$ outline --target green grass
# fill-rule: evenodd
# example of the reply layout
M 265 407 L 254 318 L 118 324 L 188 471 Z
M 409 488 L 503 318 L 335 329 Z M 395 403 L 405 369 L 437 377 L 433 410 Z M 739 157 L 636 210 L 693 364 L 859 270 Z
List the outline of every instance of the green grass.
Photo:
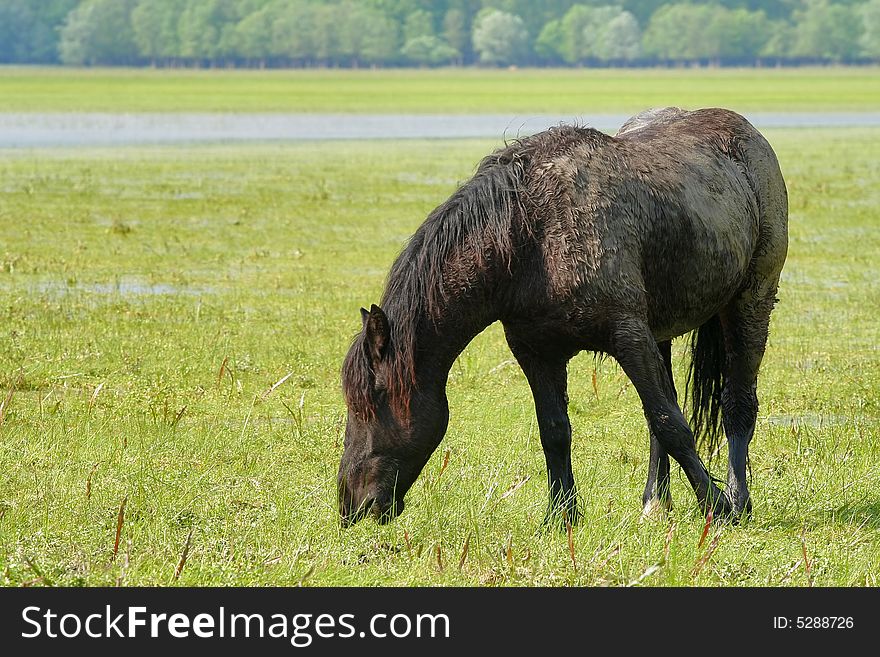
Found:
M 787 69 L 556 69 L 326 70 L 270 71 L 22 68 L 0 68 L 0 112 L 106 111 L 111 112 L 336 112 L 377 113 L 537 113 L 636 112 L 648 107 L 675 104 L 688 108 L 719 106 L 744 111 L 878 111 L 880 105 L 877 67 Z
M 545 468 L 528 389 L 495 324 L 471 344 L 452 369 L 448 388 L 452 417 L 448 435 L 409 494 L 406 513 L 385 527 L 368 520 L 345 532 L 338 527 L 334 486 L 346 413 L 338 385 L 341 360 L 360 320 L 357 308 L 379 299 L 386 270 L 405 239 L 494 144 L 486 141 L 369 142 L 103 150 L 10 151 L 0 154 L 0 404 L 0 582 L 6 585 L 216 585 L 578 585 L 737 586 L 876 585 L 880 564 L 880 350 L 878 258 L 880 254 L 880 130 L 768 131 L 779 154 L 791 196 L 791 245 L 760 383 L 761 410 L 751 459 L 754 518 L 740 527 L 719 526 L 699 545 L 704 524 L 681 470 L 673 468 L 674 509 L 667 520 L 640 523 L 640 498 L 647 466 L 647 432 L 636 394 L 612 360 L 597 366 L 597 399 L 592 386 L 593 361 L 585 354 L 572 361 L 570 395 L 575 438 L 573 458 L 585 520 L 573 530 L 574 563 L 565 534 L 540 528 L 546 499 Z M 180 579 L 173 577 L 189 532 L 192 543 Z M 122 500 L 125 504 L 118 554 L 113 551 Z M 676 344 L 677 379 L 683 383 L 682 344 Z M 716 474 L 724 473 L 723 457 L 711 465 Z

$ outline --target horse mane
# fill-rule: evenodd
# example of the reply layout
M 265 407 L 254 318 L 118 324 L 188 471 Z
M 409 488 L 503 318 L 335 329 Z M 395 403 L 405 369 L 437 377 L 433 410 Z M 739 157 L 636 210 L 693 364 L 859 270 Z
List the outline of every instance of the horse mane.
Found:
M 450 260 L 467 258 L 467 267 L 478 271 L 485 270 L 489 263 L 497 263 L 509 269 L 516 249 L 516 226 L 523 215 L 523 179 L 528 157 L 523 140 L 516 140 L 484 158 L 471 178 L 460 186 L 447 200 L 434 209 L 410 239 L 391 267 L 380 305 L 390 318 L 391 338 L 385 357 L 388 364 L 379 383 L 385 389 L 392 409 L 399 418 L 408 420 L 410 392 L 416 385 L 416 336 L 423 322 L 436 329 L 443 321 L 443 311 L 451 297 L 467 293 L 459 280 L 449 281 Z M 373 419 L 376 412 L 376 375 L 366 348 L 363 330 L 355 338 L 343 365 L 342 378 L 344 395 L 349 408 L 363 419 Z
M 359 418 L 364 421 L 375 419 L 375 401 L 374 397 L 375 377 L 364 341 L 364 331 L 356 335 L 348 351 L 342 367 L 342 383 L 343 393 L 347 406 Z

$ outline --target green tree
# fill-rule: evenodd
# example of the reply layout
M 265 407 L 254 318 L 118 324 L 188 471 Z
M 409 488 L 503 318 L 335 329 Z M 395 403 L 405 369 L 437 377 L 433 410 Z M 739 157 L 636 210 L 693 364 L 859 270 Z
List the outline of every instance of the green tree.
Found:
M 79 0 L 1 0 L 0 5 L 0 62 L 19 63 L 58 63 L 58 53 L 59 31 L 69 12 L 77 6 Z
M 556 26 L 553 22 L 546 24 L 536 43 L 536 51 L 539 47 L 542 53 L 555 49 L 556 53 L 566 62 L 570 64 L 581 63 L 589 59 L 608 61 L 612 60 L 633 59 L 640 53 L 638 24 L 633 14 L 613 5 L 589 6 L 581 3 L 572 5 Z M 623 42 L 615 42 L 621 38 L 626 40 Z
M 515 15 L 495 10 L 490 10 L 479 15 L 475 21 L 472 38 L 474 50 L 479 56 L 479 61 L 484 64 L 495 65 L 503 65 L 519 63 L 524 60 L 528 52 L 528 34 L 521 18 Z
M 131 24 L 131 15 L 137 0 L 87 0 L 69 13 L 60 34 L 59 48 L 60 58 L 64 64 L 79 65 L 100 65 L 133 63 L 136 58 L 137 49 Z
M 774 60 L 778 62 L 790 58 L 794 41 L 794 28 L 787 20 L 773 20 L 768 23 L 768 37 L 764 45 L 759 51 L 759 57 Z
M 870 0 L 860 7 L 859 12 L 862 22 L 862 35 L 859 41 L 862 55 L 874 59 L 880 58 L 880 0 Z
M 584 57 L 599 59 L 611 59 L 612 57 L 603 58 L 600 53 L 603 49 L 610 54 L 615 48 L 616 44 L 611 43 L 607 34 L 608 28 L 612 21 L 623 13 L 618 6 L 604 5 L 602 6 L 588 8 L 586 24 L 584 25 L 582 39 Z
M 461 14 L 462 20 L 457 37 L 448 34 L 444 16 L 443 29 L 443 35 L 447 42 L 462 53 L 461 63 L 472 63 L 477 60 L 477 56 L 474 52 L 472 39 L 473 25 L 477 15 L 483 10 L 482 0 L 447 0 L 447 13 L 454 12 Z
M 317 48 L 315 40 L 317 18 L 314 8 L 304 0 L 277 0 L 272 6 L 272 11 L 275 17 L 271 27 L 270 39 L 270 51 L 273 56 L 299 63 L 305 63 L 316 58 Z
M 398 24 L 391 18 L 379 12 L 373 12 L 370 19 L 366 21 L 363 27 L 364 33 L 359 54 L 363 61 L 370 64 L 378 64 L 393 60 L 397 52 L 399 40 L 399 33 Z
M 521 17 L 526 29 L 529 34 L 539 34 L 544 25 L 548 22 L 561 17 L 573 3 L 573 0 L 542 0 L 538 2 L 531 0 L 484 0 L 482 4 L 485 8 L 495 9 Z M 606 4 L 608 0 L 581 0 L 585 4 Z
M 435 65 L 448 63 L 460 57 L 460 52 L 438 37 L 432 36 L 423 36 L 411 39 L 407 42 L 401 52 L 408 59 L 422 65 Z
M 640 25 L 647 25 L 652 15 L 664 4 L 669 4 L 669 0 L 622 0 L 621 4 L 622 8 L 633 14 L 636 18 Z
M 180 48 L 177 27 L 182 13 L 186 5 L 186 0 L 139 0 L 131 15 L 131 22 L 135 41 L 140 55 L 154 63 L 158 60 L 169 60 L 179 56 Z
M 180 43 L 180 56 L 195 61 L 208 61 L 215 63 L 218 59 L 235 54 L 235 27 L 238 21 L 238 12 L 235 0 L 188 0 L 186 6 L 181 14 L 178 26 L 178 32 Z
M 818 58 L 837 62 L 854 59 L 859 53 L 859 41 L 862 34 L 862 22 L 859 15 L 853 7 L 837 4 L 832 4 L 826 0 L 807 0 L 804 9 L 794 13 L 795 23 L 795 34 L 792 54 L 797 57 Z
M 398 46 L 398 33 L 397 24 L 380 10 L 352 2 L 343 4 L 344 17 L 339 27 L 339 55 L 351 59 L 354 66 L 363 63 L 374 64 L 390 60 L 396 55 Z
M 618 11 L 602 28 L 598 33 L 596 41 L 592 46 L 592 52 L 597 59 L 606 62 L 630 62 L 641 56 L 641 35 L 638 22 L 634 15 L 627 11 Z
M 265 66 L 266 61 L 273 53 L 271 35 L 276 18 L 274 5 L 265 5 L 243 17 L 235 26 L 237 54 L 250 62 L 258 62 L 261 68 Z
M 453 8 L 446 12 L 443 19 L 442 34 L 443 38 L 449 46 L 459 53 L 457 59 L 459 63 L 465 54 L 468 44 L 468 32 L 466 19 L 466 15 L 461 9 Z
M 415 12 L 422 10 L 427 12 L 432 15 L 441 16 L 447 9 L 447 7 L 450 3 L 443 0 L 358 0 L 359 4 L 379 11 L 393 20 L 400 26 L 404 24 L 406 17 Z
M 591 22 L 591 8 L 583 4 L 575 4 L 565 13 L 560 22 L 561 40 L 558 46 L 557 51 L 565 62 L 572 64 L 580 62 L 588 57 L 588 47 L 586 41 L 586 33 Z
M 663 6 L 654 13 L 645 31 L 642 43 L 645 53 L 663 60 L 686 61 L 717 57 L 719 46 L 708 27 L 713 21 L 713 7 L 679 3 Z
M 772 26 L 763 11 L 750 11 L 746 9 L 729 10 L 719 6 L 713 13 L 712 20 L 708 27 L 708 31 L 712 39 L 718 44 L 717 57 L 727 61 L 740 61 L 759 58 L 764 47 L 772 33 Z
M 327 5 L 314 5 L 311 9 L 313 31 L 311 37 L 313 48 L 312 54 L 316 61 L 324 65 L 339 62 L 344 53 L 340 42 L 339 25 L 344 24 L 344 12 L 339 6 Z
M 406 16 L 403 27 L 403 35 L 404 41 L 426 36 L 435 36 L 435 32 L 432 14 L 428 11 L 421 9 L 412 12 Z
M 564 33 L 561 20 L 551 20 L 544 25 L 535 41 L 534 48 L 535 52 L 543 61 L 551 63 L 558 63 L 564 61 L 560 47 L 564 40 Z

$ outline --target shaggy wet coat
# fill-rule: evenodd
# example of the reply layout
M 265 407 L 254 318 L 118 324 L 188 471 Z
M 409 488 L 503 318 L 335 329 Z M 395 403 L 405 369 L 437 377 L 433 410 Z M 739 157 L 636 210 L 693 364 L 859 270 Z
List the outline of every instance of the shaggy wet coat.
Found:
M 403 497 L 444 435 L 449 415 L 444 388 L 450 367 L 465 346 L 490 323 L 501 320 L 508 343 L 533 391 L 551 495 L 550 514 L 577 521 L 576 494 L 570 459 L 571 428 L 567 412 L 567 362 L 582 349 L 615 357 L 639 393 L 651 434 L 651 458 L 643 502 L 647 511 L 669 504 L 669 455 L 681 464 L 704 510 L 736 518 L 751 507 L 744 471 L 757 414 L 756 381 L 787 246 L 787 193 L 774 152 L 762 135 L 744 118 L 726 109 L 686 110 L 668 108 L 644 112 L 628 120 L 614 137 L 586 127 L 561 126 L 518 140 L 483 159 L 474 176 L 429 215 L 392 266 L 381 303 L 362 311 L 363 327 L 344 361 L 342 379 L 349 416 L 338 480 L 340 511 L 345 525 L 371 512 L 382 521 L 402 511 Z M 671 371 L 670 340 L 696 330 L 688 385 L 693 409 L 690 426 L 681 413 Z M 716 444 L 721 422 L 728 440 L 729 466 L 725 493 L 715 487 L 695 449 L 695 433 Z

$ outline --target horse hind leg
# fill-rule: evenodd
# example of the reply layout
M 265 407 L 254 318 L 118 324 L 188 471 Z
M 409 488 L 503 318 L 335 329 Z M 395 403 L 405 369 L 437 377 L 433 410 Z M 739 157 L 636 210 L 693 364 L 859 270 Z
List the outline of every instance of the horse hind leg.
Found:
M 613 334 L 613 355 L 632 382 L 640 397 L 648 424 L 660 447 L 680 464 L 694 491 L 701 508 L 707 513 L 711 511 L 717 516 L 729 514 L 729 505 L 723 494 L 712 481 L 696 451 L 694 436 L 678 405 L 674 388 L 668 376 L 662 354 L 645 320 L 637 318 L 629 318 L 618 322 Z
M 726 360 L 725 374 L 721 397 L 722 422 L 728 443 L 728 474 L 725 494 L 729 501 L 734 518 L 751 513 L 751 502 L 746 477 L 749 445 L 754 435 L 758 409 L 757 388 L 757 377 L 767 340 L 770 314 L 775 301 L 775 284 L 771 292 L 763 294 L 747 291 L 720 313 Z
M 647 518 L 670 511 L 673 506 L 670 488 L 670 463 L 668 454 L 660 442 L 654 430 L 649 425 L 650 437 L 650 446 L 648 476 L 642 500 L 643 504 L 642 518 Z M 672 371 L 671 354 L 671 341 L 658 342 L 657 346 L 663 360 L 665 372 L 669 382 L 674 401 L 678 403 Z

